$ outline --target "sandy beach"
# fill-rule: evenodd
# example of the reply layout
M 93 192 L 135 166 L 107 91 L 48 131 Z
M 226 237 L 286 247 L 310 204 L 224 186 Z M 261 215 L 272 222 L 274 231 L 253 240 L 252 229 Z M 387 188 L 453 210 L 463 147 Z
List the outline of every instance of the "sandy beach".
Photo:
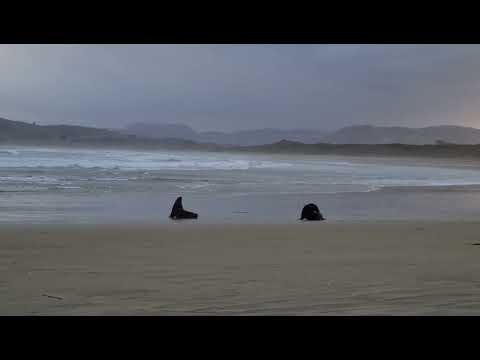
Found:
M 480 315 L 480 245 L 480 223 L 466 222 L 378 222 L 374 223 L 306 223 L 278 225 L 210 225 L 190 223 L 174 223 L 170 225 L 4 225 L 0 231 L 0 315 Z

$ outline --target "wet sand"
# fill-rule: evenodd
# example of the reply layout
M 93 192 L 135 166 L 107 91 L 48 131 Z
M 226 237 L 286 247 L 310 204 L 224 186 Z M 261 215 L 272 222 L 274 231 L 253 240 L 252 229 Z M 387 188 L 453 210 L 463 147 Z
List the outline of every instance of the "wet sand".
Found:
M 211 225 L 191 223 L 175 223 L 168 225 L 38 225 L 32 226 L 4 225 L 0 231 L 0 315 L 480 315 L 480 244 L 480 223 L 466 222 L 380 222 L 376 223 L 305 223 L 278 225 Z

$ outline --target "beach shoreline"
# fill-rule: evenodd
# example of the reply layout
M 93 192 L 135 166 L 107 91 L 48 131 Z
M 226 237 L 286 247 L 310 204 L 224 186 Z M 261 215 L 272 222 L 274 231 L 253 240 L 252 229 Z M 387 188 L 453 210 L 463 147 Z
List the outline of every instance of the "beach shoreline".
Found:
M 0 231 L 0 315 L 480 315 L 480 245 L 480 222 L 440 221 L 360 222 L 332 223 L 318 223 L 276 224 L 206 224 L 178 222 L 155 225 L 102 224 L 94 225 L 25 225 L 5 224 Z
M 199 213 L 199 223 L 294 223 L 304 205 L 313 202 L 330 221 L 384 220 L 456 220 L 480 218 L 480 171 L 477 164 L 469 161 L 404 159 L 375 157 L 367 158 L 333 156 L 273 154 L 269 155 L 200 153 L 196 152 L 154 152 L 110 151 L 100 152 L 93 150 L 75 151 L 71 149 L 17 148 L 0 153 L 0 223 L 73 223 L 146 223 L 167 222 L 172 205 L 178 196 L 183 196 L 185 209 Z

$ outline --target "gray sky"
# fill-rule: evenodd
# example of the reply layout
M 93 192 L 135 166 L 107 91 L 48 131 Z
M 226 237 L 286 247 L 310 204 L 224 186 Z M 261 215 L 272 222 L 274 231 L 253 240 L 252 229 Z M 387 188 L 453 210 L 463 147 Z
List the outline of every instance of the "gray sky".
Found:
M 355 124 L 410 126 L 416 127 L 445 124 L 467 125 L 480 128 L 480 64 L 480 45 L 0 45 L 0 117 L 40 123 L 66 123 L 118 128 L 133 122 L 184 123 L 198 130 L 214 130 L 225 131 L 268 127 L 287 128 L 312 128 L 329 130 Z

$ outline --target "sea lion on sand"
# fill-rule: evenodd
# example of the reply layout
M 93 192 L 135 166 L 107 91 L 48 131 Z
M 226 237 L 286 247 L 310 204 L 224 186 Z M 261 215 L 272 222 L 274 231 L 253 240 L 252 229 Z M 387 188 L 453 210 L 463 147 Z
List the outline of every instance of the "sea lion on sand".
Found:
M 325 219 L 318 209 L 317 205 L 311 203 L 306 205 L 305 205 L 302 211 L 300 220 L 318 221 L 325 220 Z
M 178 197 L 173 205 L 171 213 L 169 217 L 172 219 L 196 219 L 198 218 L 198 214 L 188 211 L 184 210 L 183 208 L 182 201 L 182 197 Z

